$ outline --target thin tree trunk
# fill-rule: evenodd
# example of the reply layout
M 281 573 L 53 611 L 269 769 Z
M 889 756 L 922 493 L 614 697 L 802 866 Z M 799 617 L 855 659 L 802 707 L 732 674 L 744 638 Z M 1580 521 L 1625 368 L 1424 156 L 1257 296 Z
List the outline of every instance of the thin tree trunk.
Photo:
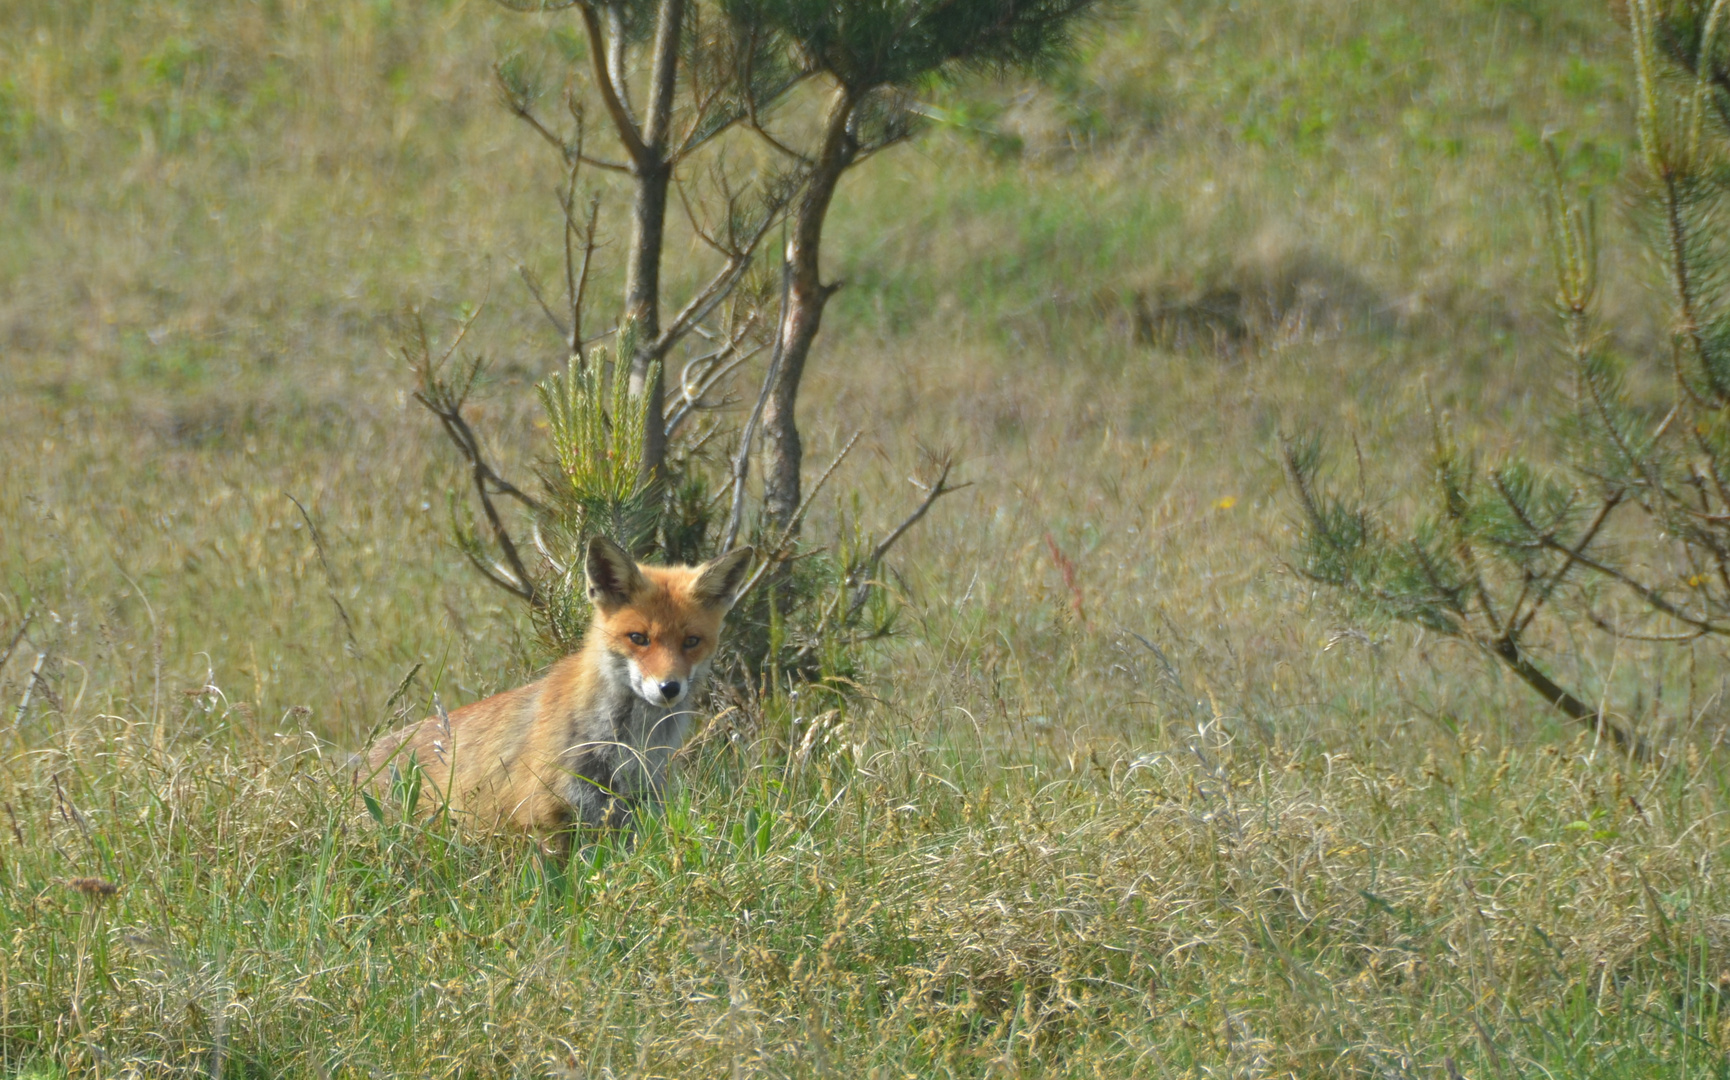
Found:
M 663 380 L 658 376 L 650 381 L 650 361 L 645 348 L 659 336 L 659 276 L 671 169 L 664 167 L 638 175 L 633 208 L 633 230 L 626 272 L 626 322 L 635 327 L 635 351 L 629 366 L 630 389 L 634 395 L 647 395 L 649 422 L 645 430 L 643 467 L 644 475 L 659 472 L 665 460 L 664 407 Z
M 830 105 L 818 157 L 798 202 L 786 254 L 790 270 L 786 314 L 780 330 L 781 364 L 764 413 L 765 470 L 763 475 L 766 522 L 784 531 L 792 526 L 801 500 L 802 444 L 796 421 L 796 403 L 805 362 L 820 328 L 824 306 L 839 286 L 820 281 L 820 253 L 823 224 L 840 178 L 854 161 L 858 149 L 850 129 L 858 97 L 845 86 L 838 88 Z
M 633 162 L 636 187 L 633 209 L 633 232 L 627 261 L 625 291 L 625 318 L 636 327 L 636 352 L 630 363 L 630 386 L 633 393 L 647 395 L 649 421 L 645 439 L 643 467 L 645 476 L 659 473 L 665 461 L 664 384 L 662 377 L 649 378 L 651 360 L 646 349 L 659 335 L 660 274 L 667 202 L 673 166 L 666 153 L 676 85 L 679 42 L 684 20 L 685 0 L 663 0 L 659 8 L 648 99 L 642 135 L 643 153 Z

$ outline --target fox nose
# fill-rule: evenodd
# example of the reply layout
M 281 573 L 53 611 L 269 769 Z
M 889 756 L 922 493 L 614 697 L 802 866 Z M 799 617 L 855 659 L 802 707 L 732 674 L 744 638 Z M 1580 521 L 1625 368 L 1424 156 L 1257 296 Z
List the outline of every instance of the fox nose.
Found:
M 659 688 L 664 700 L 671 701 L 677 698 L 681 689 L 681 682 L 674 680 L 660 683 Z

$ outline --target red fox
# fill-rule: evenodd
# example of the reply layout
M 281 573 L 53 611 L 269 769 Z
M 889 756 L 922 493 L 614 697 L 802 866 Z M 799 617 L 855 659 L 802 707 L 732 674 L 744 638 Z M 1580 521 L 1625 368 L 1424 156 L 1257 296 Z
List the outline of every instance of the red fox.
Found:
M 370 754 L 370 774 L 377 779 L 412 759 L 435 790 L 418 800 L 421 807 L 447 800 L 451 809 L 481 828 L 513 827 L 534 835 L 549 849 L 558 848 L 571 825 L 620 825 L 636 805 L 660 800 L 669 761 L 690 732 L 691 714 L 686 705 L 707 673 L 724 617 L 736 598 L 755 552 L 740 546 L 701 566 L 656 567 L 638 564 L 615 543 L 597 535 L 586 548 L 585 573 L 594 613 L 581 650 L 558 661 L 541 680 L 399 729 L 382 738 Z

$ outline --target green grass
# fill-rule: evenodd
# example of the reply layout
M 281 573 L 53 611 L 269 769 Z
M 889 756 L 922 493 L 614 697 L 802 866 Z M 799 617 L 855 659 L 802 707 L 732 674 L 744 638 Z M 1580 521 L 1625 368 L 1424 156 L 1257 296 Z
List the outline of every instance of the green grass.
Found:
M 1605 211 L 1604 308 L 1631 347 L 1664 340 L 1622 173 L 1632 151 L 1623 32 L 1600 9 L 1556 2 L 1133 4 L 1049 88 L 960 86 L 936 94 L 954 118 L 848 177 L 829 230 L 829 273 L 848 282 L 827 318 L 802 408 L 813 462 L 866 429 L 837 484 L 873 528 L 904 515 L 921 443 L 958 447 L 968 481 L 896 549 L 906 611 L 861 694 L 844 702 L 779 697 L 715 720 L 682 764 L 679 795 L 633 844 L 607 840 L 564 868 L 519 845 L 373 816 L 351 795 L 342 763 L 378 724 L 518 684 L 546 661 L 522 612 L 476 579 L 447 541 L 446 491 L 464 483 L 391 354 L 391 316 L 409 303 L 444 321 L 484 301 L 474 337 L 498 373 L 478 416 L 513 476 L 540 451 L 527 387 L 559 353 L 514 277 L 519 259 L 551 272 L 557 174 L 492 101 L 487 67 L 517 51 L 560 86 L 561 23 L 474 3 L 150 1 L 118 15 L 96 3 L 0 6 L 0 647 L 32 610 L 28 637 L 0 675 L 0 1075 L 574 1075 L 1447 1077 L 1677 1077 L 1724 1075 L 1730 939 L 1723 853 L 1722 653 L 1707 643 L 1679 656 L 1580 632 L 1544 644 L 1550 667 L 1667 748 L 1662 765 L 1630 767 L 1454 645 L 1352 620 L 1283 570 L 1289 518 L 1270 444 L 1278 429 L 1323 428 L 1379 491 L 1420 482 L 1425 390 L 1486 448 L 1539 443 L 1555 372 L 1537 138 L 1549 128 Z M 1241 321 L 1221 342 L 1163 342 L 1143 325 L 1229 296 Z M 675 281 L 697 280 L 702 262 L 681 235 L 668 262 Z M 822 538 L 852 503 L 827 502 L 811 529 Z M 76 890 L 86 876 L 119 884 L 109 899 Z
M 549 1056 L 580 1074 L 686 1075 L 732 1068 L 786 1074 L 968 1075 L 1005 1067 L 1054 1075 L 1181 1075 L 1206 1066 L 1305 1075 L 1419 1073 L 1448 1053 L 1473 1075 L 1718 1076 L 1723 885 L 1696 870 L 1718 848 L 1716 788 L 1685 769 L 1637 780 L 1573 747 L 1495 756 L 1469 738 L 1410 773 L 1385 772 L 1350 755 L 1235 754 L 1217 723 L 1131 760 L 1079 744 L 1057 759 L 1026 724 L 1009 724 L 988 752 L 970 725 L 842 734 L 796 766 L 762 748 L 710 743 L 682 795 L 630 845 L 604 840 L 567 866 L 550 865 L 524 845 L 480 844 L 436 822 L 422 829 L 356 812 L 332 766 L 310 743 L 240 752 L 221 734 L 152 751 L 142 726 L 95 721 L 36 754 L 39 795 L 16 807 L 25 847 L 9 851 L 8 1043 L 57 1050 L 67 1065 L 165 1071 L 224 1059 L 232 1073 L 541 1073 Z M 80 896 L 63 882 L 78 873 L 129 883 L 115 900 Z M 206 725 L 224 733 L 233 719 L 218 703 Z M 86 785 L 97 767 L 110 788 L 105 799 Z

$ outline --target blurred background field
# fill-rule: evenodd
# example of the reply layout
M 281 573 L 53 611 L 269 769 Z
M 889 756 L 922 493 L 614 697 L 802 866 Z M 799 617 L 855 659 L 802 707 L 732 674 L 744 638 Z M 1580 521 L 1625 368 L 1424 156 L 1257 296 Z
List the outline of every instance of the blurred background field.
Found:
M 807 407 L 816 456 L 856 425 L 872 444 L 847 479 L 881 497 L 872 519 L 891 520 L 919 439 L 960 449 L 975 488 L 912 540 L 899 562 L 936 614 L 981 571 L 972 599 L 987 621 L 1048 635 L 1068 603 L 1043 535 L 1074 557 L 1098 644 L 1125 626 L 1150 634 L 1160 607 L 1237 644 L 1244 664 L 1290 658 L 1246 639 L 1309 621 L 1265 618 L 1259 606 L 1294 598 L 1277 567 L 1282 514 L 1270 440 L 1279 425 L 1357 435 L 1372 471 L 1384 450 L 1422 435 L 1419 383 L 1498 438 L 1533 438 L 1530 400 L 1550 389 L 1552 334 L 1536 137 L 1554 126 L 1611 203 L 1630 138 L 1621 37 L 1606 13 L 1499 3 L 1387 11 L 1301 3 L 1242 13 L 1210 4 L 1125 10 L 1055 88 L 971 87 L 952 92 L 957 122 L 873 163 L 844 189 L 830 250 L 842 290 Z M 494 103 L 489 65 L 520 49 L 557 73 L 564 24 L 477 5 L 159 5 L 114 13 L 65 5 L 10 8 L 6 92 L 7 569 L 19 589 L 85 614 L 82 631 L 144 617 L 121 570 L 157 605 L 168 664 L 202 652 L 266 714 L 312 707 L 314 728 L 336 736 L 360 721 L 359 690 L 449 646 L 453 672 L 477 693 L 521 676 L 501 605 L 441 547 L 446 486 L 437 432 L 411 405 L 389 322 L 407 304 L 444 319 L 486 302 L 476 336 L 503 376 L 486 408 L 522 411 L 557 347 L 513 276 L 518 260 L 552 270 L 558 172 Z M 285 492 L 302 500 L 331 538 L 328 551 L 367 664 L 334 687 L 321 656 L 343 641 L 310 540 Z M 1623 244 L 1604 261 L 1627 280 L 1606 295 L 1640 308 L 1649 268 Z M 500 451 L 519 471 L 534 435 Z
M 848 175 L 830 223 L 829 274 L 847 282 L 825 321 L 802 406 L 812 462 L 865 432 L 809 531 L 824 538 L 843 510 L 880 529 L 906 513 L 922 445 L 956 449 L 966 482 L 894 550 L 905 613 L 819 767 L 714 730 L 689 763 L 679 804 L 641 841 L 562 874 L 521 850 L 373 823 L 326 773 L 390 713 L 387 700 L 416 663 L 413 705 L 465 702 L 525 680 L 544 663 L 521 610 L 476 577 L 449 542 L 446 491 L 465 482 L 393 350 L 392 318 L 411 305 L 442 327 L 483 304 L 471 341 L 496 361 L 482 413 L 511 472 L 528 476 L 539 444 L 530 385 L 561 359 L 514 267 L 554 274 L 559 173 L 495 100 L 490 66 L 516 52 L 557 86 L 577 45 L 569 16 L 518 16 L 477 0 L 147 0 L 127 5 L 11 0 L 0 22 L 0 647 L 33 608 L 27 639 L 0 671 L 0 782 L 12 836 L 0 841 L 2 1068 L 33 1074 L 557 1075 L 1598 1076 L 1723 1075 L 1730 939 L 1721 870 L 1720 662 L 1712 650 L 1666 663 L 1586 639 L 1553 641 L 1549 663 L 1671 749 L 1663 765 L 1630 767 L 1452 644 L 1352 619 L 1283 568 L 1291 516 L 1273 447 L 1278 431 L 1323 430 L 1372 491 L 1418 482 L 1427 393 L 1487 449 L 1543 445 L 1545 399 L 1558 391 L 1539 138 L 1553 132 L 1570 180 L 1596 191 L 1605 240 L 1603 301 L 1630 350 L 1659 349 L 1667 333 L 1625 183 L 1634 152 L 1625 33 L 1605 5 L 1528 0 L 1124 4 L 1049 85 L 980 83 L 933 89 L 931 130 Z M 816 708 L 776 704 L 795 744 Z M 66 885 L 87 876 L 120 883 L 111 900 Z

